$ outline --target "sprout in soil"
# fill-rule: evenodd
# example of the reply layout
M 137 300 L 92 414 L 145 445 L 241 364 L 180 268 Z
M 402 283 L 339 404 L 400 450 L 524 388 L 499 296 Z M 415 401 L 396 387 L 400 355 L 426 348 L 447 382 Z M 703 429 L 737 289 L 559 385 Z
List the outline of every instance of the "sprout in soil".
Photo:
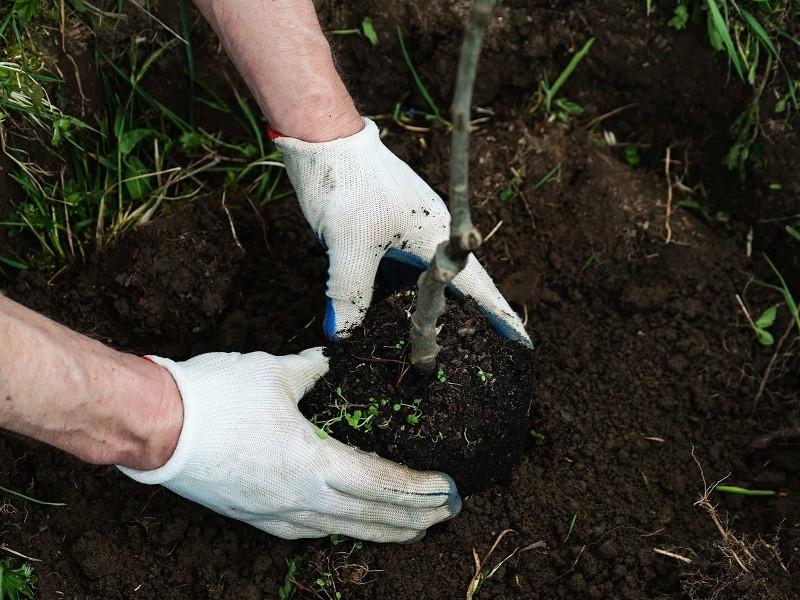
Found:
M 427 270 L 419 277 L 417 307 L 411 319 L 411 362 L 421 372 L 430 374 L 434 371 L 440 347 L 437 342 L 437 321 L 445 309 L 444 291 L 447 286 L 466 265 L 469 254 L 480 246 L 482 240 L 480 234 L 471 221 L 469 201 L 468 177 L 469 161 L 469 128 L 472 91 L 483 36 L 496 0 L 474 0 L 460 54 L 452 110 L 452 130 L 449 194 L 452 219 L 449 240 L 440 243 Z
M 491 373 L 483 371 L 479 366 L 476 371 L 476 375 L 481 382 L 485 384 L 494 382 L 494 375 Z
M 34 588 L 37 582 L 37 578 L 33 573 L 33 569 L 28 563 L 14 569 L 12 559 L 0 560 L 0 599 L 19 600 L 25 598 L 34 599 Z

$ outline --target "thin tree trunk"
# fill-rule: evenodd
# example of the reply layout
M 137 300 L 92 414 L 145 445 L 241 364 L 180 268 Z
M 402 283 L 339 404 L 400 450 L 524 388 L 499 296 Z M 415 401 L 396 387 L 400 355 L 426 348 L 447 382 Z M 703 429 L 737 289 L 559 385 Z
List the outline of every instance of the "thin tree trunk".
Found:
M 483 37 L 496 0 L 474 0 L 460 55 L 452 111 L 452 131 L 449 193 L 451 218 L 450 240 L 440 243 L 427 270 L 422 273 L 418 281 L 417 307 L 411 319 L 411 362 L 418 370 L 428 373 L 434 370 L 440 347 L 437 342 L 437 322 L 445 308 L 444 294 L 446 287 L 465 266 L 470 253 L 479 247 L 482 241 L 481 236 L 471 221 L 468 183 L 470 122 L 473 86 Z

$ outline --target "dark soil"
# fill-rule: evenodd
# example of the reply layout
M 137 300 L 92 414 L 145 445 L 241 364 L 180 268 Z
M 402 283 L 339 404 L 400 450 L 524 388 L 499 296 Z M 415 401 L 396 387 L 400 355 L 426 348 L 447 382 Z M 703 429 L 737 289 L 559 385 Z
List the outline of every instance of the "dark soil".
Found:
M 416 306 L 414 295 L 408 289 L 374 301 L 362 325 L 354 329 L 349 339 L 329 347 L 331 369 L 323 380 L 299 403 L 303 413 L 319 426 L 330 422 L 329 432 L 337 439 L 416 469 L 444 471 L 454 478 L 462 495 L 481 491 L 496 483 L 505 482 L 524 451 L 534 399 L 534 353 L 518 343 L 504 339 L 490 328 L 485 318 L 472 301 L 450 299 L 448 309 L 440 320 L 438 370 L 431 374 L 421 374 L 409 364 L 409 315 Z
M 44 508 L 5 497 L 0 525 L 2 545 L 36 558 L 41 598 L 276 599 L 291 559 L 302 556 L 297 597 L 313 597 L 314 581 L 326 573 L 344 598 L 443 599 L 463 597 L 475 570 L 473 551 L 482 559 L 502 531 L 510 529 L 484 564 L 489 569 L 513 554 L 482 586 L 476 598 L 800 598 L 800 443 L 791 437 L 750 450 L 749 440 L 800 423 L 798 341 L 790 334 L 780 352 L 757 344 L 734 298 L 739 293 L 754 313 L 780 301 L 770 290 L 752 284 L 752 272 L 766 278 L 761 251 L 776 252 L 790 278 L 793 252 L 776 241 L 784 223 L 769 220 L 798 212 L 798 121 L 766 118 L 765 162 L 742 182 L 720 163 L 731 141 L 729 127 L 748 99 L 746 88 L 728 80 L 726 64 L 711 53 L 700 31 L 675 32 L 664 25 L 673 4 L 654 2 L 656 13 L 646 18 L 643 3 L 532 1 L 509 0 L 487 42 L 476 99 L 496 112 L 474 135 L 473 181 L 476 220 L 484 234 L 499 225 L 479 255 L 511 304 L 527 315 L 540 373 L 532 417 L 537 437 L 511 472 L 510 482 L 467 496 L 460 517 L 432 529 L 422 542 L 407 546 L 279 540 L 205 510 L 159 488 L 140 486 L 111 468 L 87 466 L 64 454 L 7 433 L 0 434 L 0 483 L 44 499 L 65 501 L 67 508 Z M 93 337 L 123 349 L 182 358 L 210 350 L 292 352 L 320 344 L 326 260 L 293 200 L 264 208 L 266 234 L 248 202 L 227 199 L 244 253 L 238 249 L 218 197 L 185 205 L 158 222 L 130 233 L 108 252 L 58 274 L 27 273 L 8 286 L 9 295 Z M 323 22 L 332 29 L 350 27 L 371 15 L 381 38 L 378 50 L 356 36 L 335 39 L 340 62 L 365 113 L 385 113 L 410 86 L 393 33 L 401 24 L 422 77 L 443 106 L 449 96 L 466 2 L 408 3 L 322 2 Z M 664 158 L 666 147 L 716 203 L 731 199 L 745 208 L 728 224 L 709 222 L 679 208 L 671 216 L 672 241 L 666 245 Z M 544 70 L 554 74 L 590 35 L 598 40 L 563 92 L 587 110 L 571 127 L 543 123 L 528 113 L 529 97 Z M 441 129 L 418 135 L 384 121 L 386 144 L 438 188 L 446 181 L 449 136 Z M 600 145 L 588 122 L 630 102 L 637 106 L 601 121 L 619 140 L 642 142 L 643 164 L 635 169 L 624 163 L 621 150 Z M 697 499 L 716 481 L 731 474 L 725 483 L 777 491 L 771 498 L 711 493 L 723 534 Z M 521 174 L 517 196 L 505 203 L 497 198 L 514 174 Z M 217 43 L 198 29 L 198 49 L 212 55 Z M 791 333 L 784 306 L 773 331 Z M 542 187 L 536 183 L 557 164 L 558 175 Z M 178 95 L 164 98 L 176 111 L 185 109 Z M 753 253 L 747 254 L 746 235 L 753 229 Z

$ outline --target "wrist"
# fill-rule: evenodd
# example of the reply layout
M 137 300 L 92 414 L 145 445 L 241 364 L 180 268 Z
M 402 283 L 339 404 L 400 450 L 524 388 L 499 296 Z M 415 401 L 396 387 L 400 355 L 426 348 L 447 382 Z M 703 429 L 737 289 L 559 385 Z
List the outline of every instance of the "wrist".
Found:
M 130 360 L 138 362 L 130 365 L 139 383 L 131 388 L 127 401 L 123 403 L 120 418 L 122 422 L 122 433 L 112 463 L 140 470 L 151 470 L 163 466 L 171 457 L 177 445 L 183 425 L 183 402 L 177 386 L 167 369 L 147 359 L 129 356 Z
M 321 100 L 308 103 L 304 106 L 284 115 L 277 116 L 270 119 L 270 127 L 281 135 L 290 137 L 313 143 L 325 142 L 347 137 L 357 133 L 363 129 L 363 120 L 349 97 L 346 101 L 329 101 Z

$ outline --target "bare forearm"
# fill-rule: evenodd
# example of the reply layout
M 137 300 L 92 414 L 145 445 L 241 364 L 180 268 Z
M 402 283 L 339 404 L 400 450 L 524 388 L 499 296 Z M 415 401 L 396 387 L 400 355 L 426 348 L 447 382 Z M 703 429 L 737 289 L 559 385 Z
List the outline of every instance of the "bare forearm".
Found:
M 121 464 L 137 468 L 156 468 L 168 459 L 177 442 L 182 420 L 182 407 L 176 385 L 164 369 L 139 357 L 119 352 L 72 331 L 0 295 L 0 427 L 46 442 L 92 463 L 105 464 Z
M 218 33 L 229 55 L 254 95 L 273 128 L 286 135 L 313 142 L 330 140 L 356 133 L 363 125 L 353 102 L 335 68 L 328 43 L 322 32 L 311 0 L 194 0 L 197 6 Z

